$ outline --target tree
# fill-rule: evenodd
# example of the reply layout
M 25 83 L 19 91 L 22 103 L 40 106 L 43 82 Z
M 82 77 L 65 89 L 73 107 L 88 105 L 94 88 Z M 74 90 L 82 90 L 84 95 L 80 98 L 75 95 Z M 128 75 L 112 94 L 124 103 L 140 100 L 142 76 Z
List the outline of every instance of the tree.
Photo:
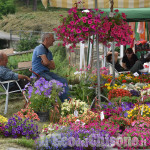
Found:
M 2 18 L 2 15 L 6 15 L 11 13 L 15 13 L 16 9 L 15 7 L 14 0 L 0 0 L 0 18 Z
M 37 9 L 37 0 L 33 0 L 33 11 L 36 11 Z
M 29 0 L 26 0 L 26 6 L 29 7 Z

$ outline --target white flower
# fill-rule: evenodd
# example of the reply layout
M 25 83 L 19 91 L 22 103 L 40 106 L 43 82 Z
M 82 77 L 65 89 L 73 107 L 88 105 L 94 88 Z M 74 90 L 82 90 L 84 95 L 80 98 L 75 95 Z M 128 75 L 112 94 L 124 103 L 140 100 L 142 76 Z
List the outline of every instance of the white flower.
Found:
M 48 127 L 49 132 L 50 131 L 53 131 L 54 129 L 55 128 Z
M 150 95 L 150 89 L 147 90 L 147 95 Z
M 132 75 L 137 76 L 138 76 L 140 75 L 136 72 Z
M 146 90 L 142 90 L 141 92 L 141 96 L 146 95 L 147 91 Z

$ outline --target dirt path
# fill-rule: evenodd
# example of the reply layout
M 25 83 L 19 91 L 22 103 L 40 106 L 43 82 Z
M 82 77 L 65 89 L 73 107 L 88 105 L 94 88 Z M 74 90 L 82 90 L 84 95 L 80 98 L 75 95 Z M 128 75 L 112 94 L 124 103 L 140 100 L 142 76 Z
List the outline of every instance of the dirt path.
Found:
M 32 150 L 30 148 L 26 148 L 22 146 L 16 145 L 18 144 L 11 143 L 7 143 L 3 144 L 5 143 L 1 144 L 0 142 L 0 150 Z

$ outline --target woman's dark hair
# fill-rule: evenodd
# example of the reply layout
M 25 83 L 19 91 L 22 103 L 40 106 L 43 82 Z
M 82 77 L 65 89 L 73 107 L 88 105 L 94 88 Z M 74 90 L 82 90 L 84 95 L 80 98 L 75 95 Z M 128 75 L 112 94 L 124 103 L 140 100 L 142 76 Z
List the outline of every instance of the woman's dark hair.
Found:
M 112 55 L 113 54 L 110 54 L 106 56 L 106 58 L 107 62 L 111 63 Z
M 132 48 L 128 48 L 125 52 L 125 53 L 132 54 L 133 52 Z

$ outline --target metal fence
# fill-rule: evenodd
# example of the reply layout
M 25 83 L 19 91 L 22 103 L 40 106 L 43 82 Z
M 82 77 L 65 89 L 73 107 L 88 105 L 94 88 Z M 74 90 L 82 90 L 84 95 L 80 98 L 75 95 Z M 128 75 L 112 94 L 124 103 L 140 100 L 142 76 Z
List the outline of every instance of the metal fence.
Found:
M 19 41 L 25 37 L 28 36 L 29 40 L 30 39 L 34 36 L 36 36 L 38 38 L 38 42 L 41 43 L 42 42 L 42 38 L 43 34 L 48 33 L 50 33 L 54 34 L 54 35 L 55 40 L 57 38 L 55 33 L 53 32 L 48 32 L 36 31 L 32 31 L 18 30 L 10 30 L 10 47 L 14 48 L 15 50 L 16 48 L 16 46 L 18 42 Z

